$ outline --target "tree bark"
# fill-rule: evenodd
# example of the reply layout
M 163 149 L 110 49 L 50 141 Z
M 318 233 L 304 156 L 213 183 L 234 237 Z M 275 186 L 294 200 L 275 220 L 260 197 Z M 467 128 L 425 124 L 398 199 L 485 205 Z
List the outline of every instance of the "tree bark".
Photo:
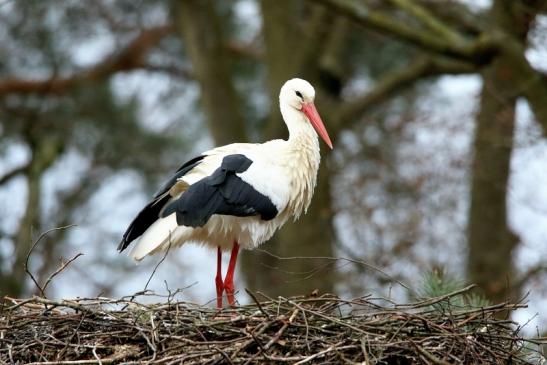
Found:
M 184 41 L 184 46 L 192 62 L 192 66 L 201 89 L 201 98 L 212 136 L 216 144 L 222 145 L 237 142 L 245 142 L 247 138 L 244 121 L 241 114 L 237 93 L 230 77 L 230 60 L 223 39 L 220 19 L 214 8 L 214 3 L 210 0 L 199 1 L 193 0 L 181 0 L 176 2 L 176 20 L 177 28 Z
M 501 53 L 483 73 L 483 82 L 474 143 L 474 158 L 472 166 L 471 195 L 468 229 L 468 245 L 467 274 L 470 281 L 477 284 L 484 295 L 494 303 L 517 299 L 518 293 L 512 292 L 513 264 L 513 251 L 519 241 L 507 224 L 507 194 L 515 121 L 515 106 L 519 92 L 518 85 L 520 76 L 507 55 Z M 530 22 L 521 16 L 513 5 L 518 2 L 509 2 L 503 0 L 494 1 L 490 16 L 495 26 L 511 33 L 506 35 L 524 43 Z
M 265 55 L 264 60 L 267 65 L 267 85 L 270 98 L 270 112 L 266 129 L 266 133 L 267 137 L 276 138 L 286 138 L 287 133 L 279 110 L 278 97 L 280 89 L 284 82 L 288 79 L 296 76 L 294 73 L 296 61 L 294 55 L 287 55 L 287 49 L 295 49 L 295 39 L 300 38 L 294 36 L 299 33 L 291 16 L 296 11 L 294 1 L 288 0 L 270 1 L 272 0 L 262 0 L 260 3 L 263 23 L 262 30 L 265 47 Z
M 308 79 L 317 89 L 321 88 L 319 68 L 323 47 L 316 47 L 330 37 L 328 30 L 332 28 L 332 14 L 328 14 L 323 7 L 312 7 L 310 16 L 304 28 L 298 29 L 291 16 L 294 12 L 294 2 L 290 1 L 275 2 L 265 0 L 260 3 L 264 22 L 263 28 L 268 66 L 268 81 L 271 104 L 271 114 L 266 132 L 267 138 L 278 138 L 287 133 L 279 111 L 278 102 L 279 89 L 288 78 L 299 77 Z M 265 250 L 284 258 L 303 257 L 333 256 L 333 246 L 335 235 L 332 219 L 330 188 L 330 172 L 327 155 L 323 152 L 316 190 L 308 212 L 296 222 L 289 221 L 270 241 L 263 246 Z M 294 259 L 280 260 L 266 253 L 252 252 L 243 255 L 244 265 L 243 269 L 247 284 L 251 289 L 263 291 L 272 296 L 282 296 L 307 294 L 318 288 L 322 292 L 333 292 L 335 280 L 334 270 L 325 268 L 326 263 L 316 259 Z M 287 55 L 287 50 L 296 39 L 298 46 L 292 45 L 293 52 Z
M 60 145 L 58 140 L 45 138 L 45 139 L 31 143 L 33 154 L 31 162 L 28 166 L 26 175 L 27 185 L 27 201 L 24 215 L 19 225 L 15 240 L 15 259 L 11 273 L 6 277 L 0 277 L 0 297 L 8 295 L 19 297 L 26 292 L 26 276 L 25 265 L 26 259 L 33 242 L 33 231 L 36 232 L 41 229 L 40 209 L 41 205 L 41 179 L 44 173 L 57 158 L 60 152 Z
M 506 93 L 512 85 L 511 70 L 503 60 L 496 60 L 483 74 L 483 85 L 480 110 L 476 118 L 477 122 L 474 145 L 474 160 L 472 166 L 471 197 L 468 232 L 468 276 L 470 281 L 479 285 L 486 297 L 496 303 L 508 299 L 509 280 L 512 272 L 512 252 L 518 240 L 507 225 L 507 207 L 506 200 L 514 127 L 516 95 Z

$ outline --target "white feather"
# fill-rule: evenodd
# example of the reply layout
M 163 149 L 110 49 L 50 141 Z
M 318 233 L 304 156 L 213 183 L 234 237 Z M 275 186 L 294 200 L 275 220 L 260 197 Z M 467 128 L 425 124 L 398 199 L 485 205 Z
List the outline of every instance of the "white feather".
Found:
M 173 233 L 177 228 L 176 215 L 172 214 L 164 218 L 160 218 L 149 227 L 138 240 L 130 255 L 134 259 L 138 261 L 142 260 L 147 255 L 155 251 L 166 242 L 169 242 L 170 236 L 172 240 Z

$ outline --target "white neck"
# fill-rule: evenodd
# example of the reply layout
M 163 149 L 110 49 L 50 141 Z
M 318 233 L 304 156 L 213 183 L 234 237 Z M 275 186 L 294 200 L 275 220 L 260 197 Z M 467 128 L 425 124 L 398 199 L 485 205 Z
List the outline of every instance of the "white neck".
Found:
M 298 150 L 303 149 L 309 150 L 315 154 L 319 155 L 319 143 L 317 134 L 310 123 L 306 118 L 303 113 L 290 106 L 281 104 L 280 109 L 281 109 L 281 113 L 289 131 L 289 136 L 288 143 L 293 147 L 297 147 Z
M 289 138 L 287 142 L 288 149 L 286 151 L 288 155 L 285 157 L 289 168 L 288 171 L 292 178 L 293 187 L 289 204 L 296 219 L 309 205 L 315 188 L 320 159 L 319 143 L 317 134 L 312 126 L 303 113 L 290 106 L 281 104 L 281 112 L 289 131 Z

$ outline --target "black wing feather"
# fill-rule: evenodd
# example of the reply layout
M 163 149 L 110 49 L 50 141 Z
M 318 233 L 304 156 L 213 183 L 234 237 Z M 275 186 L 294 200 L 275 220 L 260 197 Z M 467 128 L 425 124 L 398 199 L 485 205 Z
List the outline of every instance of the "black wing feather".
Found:
M 118 250 L 121 252 L 135 239 L 142 235 L 159 217 L 162 209 L 167 203 L 171 197 L 169 194 L 166 194 L 177 181 L 180 178 L 186 174 L 195 167 L 200 164 L 205 157 L 205 155 L 200 155 L 184 163 L 176 172 L 160 189 L 154 196 L 154 199 L 150 202 L 142 209 L 131 223 L 124 234 L 122 239 L 118 246 Z
M 205 155 L 200 155 L 184 163 L 166 183 L 164 183 L 157 193 L 153 196 L 156 198 L 162 195 L 168 191 L 178 180 L 178 179 L 182 177 L 191 170 L 202 162 L 203 158 L 205 158 Z
M 278 212 L 276 207 L 268 197 L 255 190 L 252 186 L 235 174 L 246 171 L 253 162 L 245 156 L 240 154 L 225 156 L 220 167 L 210 176 L 206 177 L 192 185 L 183 193 L 181 197 L 168 205 L 162 213 L 162 218 L 176 212 L 177 224 L 192 227 L 200 227 L 206 224 L 210 217 L 214 214 L 230 215 L 239 217 L 258 215 L 264 220 L 272 220 Z

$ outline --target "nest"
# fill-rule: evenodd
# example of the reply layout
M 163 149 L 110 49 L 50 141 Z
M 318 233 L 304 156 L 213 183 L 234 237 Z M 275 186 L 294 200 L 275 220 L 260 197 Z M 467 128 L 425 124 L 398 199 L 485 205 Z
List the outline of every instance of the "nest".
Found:
M 124 363 L 171 364 L 220 364 L 279 363 L 306 364 L 322 363 L 337 364 L 538 364 L 545 360 L 539 351 L 542 341 L 523 338 L 519 333 L 520 328 L 511 320 L 495 319 L 503 313 L 508 313 L 524 305 L 500 304 L 482 308 L 455 307 L 449 298 L 462 294 L 462 290 L 445 296 L 405 305 L 398 305 L 385 299 L 366 297 L 350 300 L 344 300 L 334 296 L 281 298 L 258 301 L 257 294 L 250 293 L 254 304 L 218 311 L 211 308 L 173 300 L 172 296 L 161 304 L 143 304 L 140 296 L 118 299 L 99 298 L 55 301 L 39 297 L 23 300 L 6 298 L 0 309 L 0 363 L 25 364 L 120 364 Z

